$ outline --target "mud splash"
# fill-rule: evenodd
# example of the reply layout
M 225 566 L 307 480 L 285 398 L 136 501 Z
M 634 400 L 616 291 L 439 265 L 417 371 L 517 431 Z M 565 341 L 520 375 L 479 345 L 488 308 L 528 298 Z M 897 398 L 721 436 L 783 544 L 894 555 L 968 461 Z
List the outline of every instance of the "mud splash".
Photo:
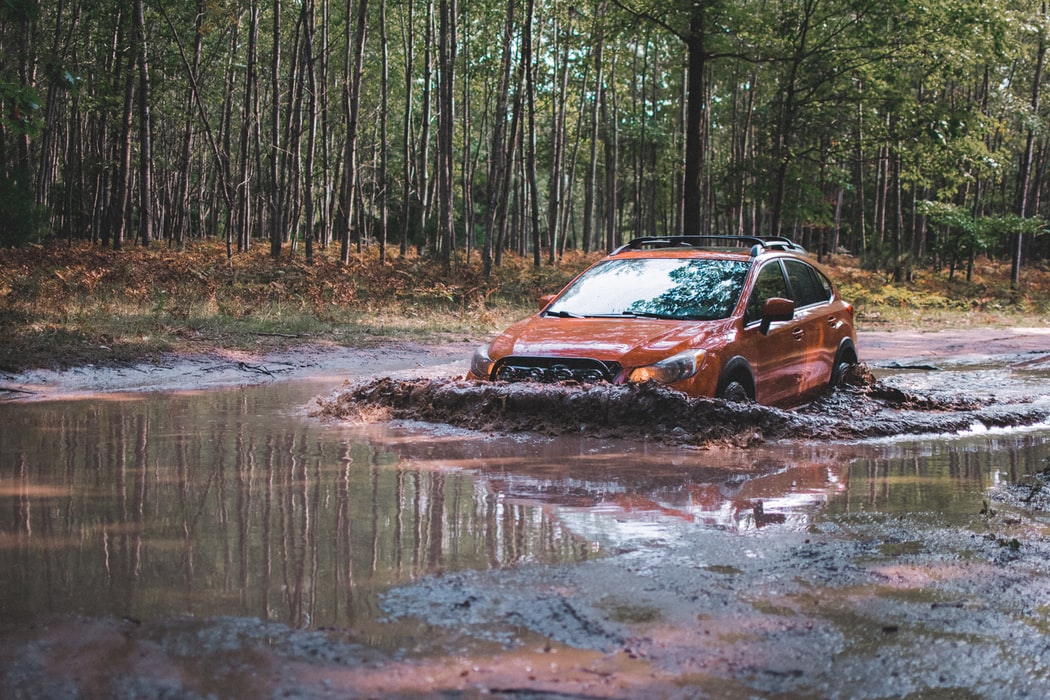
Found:
M 452 425 L 477 431 L 505 433 L 532 432 L 547 435 L 583 434 L 595 437 L 618 437 L 687 446 L 723 444 L 740 447 L 784 439 L 843 440 L 904 435 L 959 433 L 967 430 L 1030 426 L 1050 420 L 1050 408 L 1022 397 L 998 401 L 984 396 L 918 394 L 879 382 L 864 364 L 850 373 L 845 386 L 796 411 L 703 398 L 691 398 L 655 384 L 593 385 L 476 382 L 460 379 L 426 379 L 400 380 L 386 377 L 348 385 L 334 397 L 318 399 L 317 416 L 360 423 L 402 419 Z

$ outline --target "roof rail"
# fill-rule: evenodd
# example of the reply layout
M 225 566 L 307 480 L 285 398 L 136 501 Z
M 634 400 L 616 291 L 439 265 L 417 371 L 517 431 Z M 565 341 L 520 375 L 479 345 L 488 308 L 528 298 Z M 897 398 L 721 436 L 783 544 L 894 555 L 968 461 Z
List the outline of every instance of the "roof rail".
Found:
M 729 247 L 738 247 L 750 245 L 752 258 L 764 250 L 769 249 L 790 250 L 805 253 L 805 249 L 800 245 L 785 237 L 774 237 L 731 235 L 702 235 L 682 236 L 644 237 L 635 238 L 613 251 L 613 255 L 629 250 L 641 250 L 649 248 L 691 247 L 706 248 L 714 247 L 720 244 L 736 244 Z

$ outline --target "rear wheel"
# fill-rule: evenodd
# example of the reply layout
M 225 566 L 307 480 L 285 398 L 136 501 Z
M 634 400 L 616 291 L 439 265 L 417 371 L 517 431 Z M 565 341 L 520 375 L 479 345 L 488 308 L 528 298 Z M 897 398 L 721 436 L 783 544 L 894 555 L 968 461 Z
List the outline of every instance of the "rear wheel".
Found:
M 836 360 L 830 378 L 830 388 L 835 389 L 843 387 L 850 369 L 857 361 L 852 352 L 848 350 L 842 350 Z

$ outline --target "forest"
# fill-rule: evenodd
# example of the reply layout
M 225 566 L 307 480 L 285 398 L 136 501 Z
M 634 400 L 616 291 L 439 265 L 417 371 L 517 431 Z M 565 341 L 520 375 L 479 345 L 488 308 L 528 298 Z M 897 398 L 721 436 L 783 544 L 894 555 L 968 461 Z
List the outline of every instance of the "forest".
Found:
M 478 260 L 486 275 L 509 254 L 555 266 L 567 250 L 589 252 L 612 248 L 636 235 L 715 234 L 787 235 L 819 254 L 849 253 L 903 281 L 917 266 L 968 275 L 979 255 L 1005 261 L 1016 286 L 1025 267 L 1046 263 L 1050 146 L 1043 78 L 1050 25 L 1046 0 L 500 0 L 0 0 L 0 247 L 88 240 L 102 248 L 164 245 L 176 252 L 201 239 L 224 242 L 227 258 L 264 245 L 274 258 L 300 256 L 309 264 L 318 249 L 336 250 L 344 263 L 366 247 L 384 259 L 418 252 L 448 265 Z

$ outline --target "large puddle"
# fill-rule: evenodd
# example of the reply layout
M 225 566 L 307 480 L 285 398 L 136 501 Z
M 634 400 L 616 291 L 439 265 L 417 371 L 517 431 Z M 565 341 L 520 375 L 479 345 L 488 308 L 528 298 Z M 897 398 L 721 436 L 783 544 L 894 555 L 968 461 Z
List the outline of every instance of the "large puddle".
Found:
M 477 432 L 413 423 L 348 425 L 308 417 L 314 398 L 332 386 L 302 382 L 201 392 L 131 395 L 0 405 L 0 620 L 21 624 L 50 613 L 152 620 L 180 615 L 256 617 L 306 629 L 361 629 L 375 646 L 394 650 L 403 642 L 404 627 L 387 623 L 381 597 L 391 587 L 457 571 L 501 569 L 531 563 L 572 563 L 655 546 L 669 538 L 715 531 L 744 537 L 765 527 L 805 531 L 815 520 L 862 513 L 932 513 L 943 526 L 980 511 L 994 482 L 1021 480 L 1050 466 L 1050 429 L 1043 427 L 844 442 L 776 441 L 744 449 L 721 446 L 701 449 L 638 440 Z

